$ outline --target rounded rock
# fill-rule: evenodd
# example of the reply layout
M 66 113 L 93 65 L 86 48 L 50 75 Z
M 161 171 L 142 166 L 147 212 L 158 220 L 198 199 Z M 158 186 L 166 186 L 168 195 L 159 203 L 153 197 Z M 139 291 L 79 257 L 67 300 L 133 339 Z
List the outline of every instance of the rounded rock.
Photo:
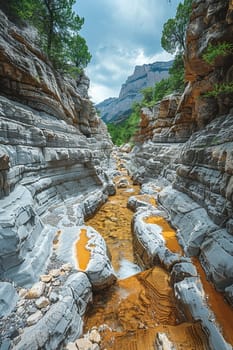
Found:
M 42 312 L 39 310 L 37 311 L 33 314 L 27 318 L 27 322 L 28 326 L 30 326 L 35 324 L 40 320 L 42 316 Z

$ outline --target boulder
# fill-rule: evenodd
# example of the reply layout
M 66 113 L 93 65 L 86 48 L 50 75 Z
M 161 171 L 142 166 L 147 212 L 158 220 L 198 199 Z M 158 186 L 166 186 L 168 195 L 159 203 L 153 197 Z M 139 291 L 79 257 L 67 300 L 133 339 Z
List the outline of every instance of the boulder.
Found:
M 115 283 L 116 281 L 116 275 L 113 268 L 111 264 L 110 258 L 108 254 L 108 250 L 105 242 L 101 235 L 95 230 L 91 227 L 85 227 L 86 233 L 88 240 L 86 247 L 90 252 L 90 258 L 85 271 L 92 285 L 93 290 L 100 290 L 105 288 Z

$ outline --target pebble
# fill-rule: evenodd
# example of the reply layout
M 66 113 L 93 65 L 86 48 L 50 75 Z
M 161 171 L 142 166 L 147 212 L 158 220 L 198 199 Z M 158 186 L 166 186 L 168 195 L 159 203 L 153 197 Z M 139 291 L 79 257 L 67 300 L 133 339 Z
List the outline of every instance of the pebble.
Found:
M 35 301 L 36 306 L 39 310 L 40 309 L 47 307 L 50 303 L 49 299 L 43 296 L 40 297 L 40 298 Z
M 42 312 L 39 310 L 36 311 L 36 312 L 27 318 L 27 322 L 28 326 L 30 326 L 37 323 L 40 320 L 42 316 Z
M 17 307 L 20 307 L 24 305 L 25 304 L 25 300 L 23 299 L 19 300 L 17 303 Z
M 59 295 L 55 292 L 51 292 L 51 295 L 50 293 L 49 298 L 50 302 L 54 303 L 58 301 L 59 297 Z
M 49 275 L 51 275 L 53 277 L 58 277 L 60 274 L 60 270 L 58 269 L 52 269 L 51 271 L 50 269 Z
M 67 264 L 63 264 L 61 267 L 61 270 L 64 271 L 68 272 L 72 270 L 72 265 L 69 263 L 65 263 Z
M 49 275 L 42 275 L 41 274 L 40 279 L 42 282 L 49 283 L 52 279 L 52 275 L 48 274 Z
M 129 184 L 127 179 L 123 178 L 121 179 L 117 182 L 117 188 L 127 188 L 127 187 Z
M 55 280 L 52 284 L 54 286 L 60 286 L 61 282 L 59 280 Z
M 94 344 L 93 344 L 91 349 L 94 350 L 100 350 L 100 348 L 98 344 L 96 343 Z
M 93 350 L 92 345 L 93 345 L 91 341 L 87 339 L 83 338 L 79 338 L 81 339 L 77 339 L 75 342 L 76 345 L 79 350 Z
M 21 306 L 17 309 L 17 313 L 20 315 L 24 314 L 25 310 L 23 306 Z
M 30 315 L 35 313 L 37 310 L 37 309 L 34 305 L 30 305 L 28 309 L 27 310 Z
M 77 348 L 75 344 L 76 343 L 69 343 L 67 344 L 65 349 L 68 350 L 77 350 Z
M 89 340 L 93 343 L 98 343 L 98 345 L 101 341 L 101 337 L 99 333 L 96 329 L 92 329 L 88 336 Z
M 36 283 L 32 286 L 32 288 L 28 290 L 29 291 L 25 294 L 25 298 L 28 299 L 33 299 L 38 298 L 44 293 L 45 287 L 45 283 L 41 281 Z
M 27 292 L 27 289 L 24 288 L 20 288 L 20 291 L 19 289 L 18 294 L 20 298 L 24 297 Z

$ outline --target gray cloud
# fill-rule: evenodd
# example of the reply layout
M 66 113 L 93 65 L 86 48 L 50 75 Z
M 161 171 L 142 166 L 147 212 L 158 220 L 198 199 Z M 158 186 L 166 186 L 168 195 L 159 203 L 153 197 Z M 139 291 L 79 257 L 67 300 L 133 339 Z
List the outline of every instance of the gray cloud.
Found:
M 99 102 L 106 98 L 114 96 L 118 96 L 121 85 L 126 79 L 128 75 L 133 73 L 134 66 L 138 64 L 151 63 L 157 60 L 168 60 L 172 57 L 164 52 L 161 47 L 160 42 L 163 25 L 167 19 L 175 16 L 176 8 L 180 0 L 172 0 L 171 3 L 167 0 L 78 0 L 74 8 L 80 16 L 85 17 L 85 22 L 83 28 L 80 33 L 86 40 L 90 51 L 92 55 L 92 60 L 87 69 L 87 74 L 91 80 L 90 94 L 94 102 Z

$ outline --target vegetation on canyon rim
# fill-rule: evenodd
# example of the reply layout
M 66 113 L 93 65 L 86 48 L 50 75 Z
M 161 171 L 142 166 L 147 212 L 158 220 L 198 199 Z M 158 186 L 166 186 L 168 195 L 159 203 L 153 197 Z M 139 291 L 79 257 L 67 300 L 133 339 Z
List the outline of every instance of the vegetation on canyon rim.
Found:
M 84 22 L 84 18 L 81 18 L 71 9 L 76 0 L 13 0 L 8 3 L 4 0 L 0 0 L 0 7 L 5 11 L 11 20 L 22 26 L 27 23 L 33 26 L 37 29 L 39 38 L 39 43 L 42 49 L 47 55 L 52 62 L 55 68 L 61 72 L 69 75 L 74 76 L 81 72 L 87 65 L 90 61 L 91 57 L 85 39 L 78 34 Z
M 142 107 L 151 107 L 165 96 L 174 92 L 183 92 L 185 84 L 184 79 L 184 68 L 183 55 L 185 48 L 185 43 L 186 31 L 191 13 L 192 5 L 192 0 L 184 0 L 184 2 L 178 5 L 175 18 L 169 19 L 164 25 L 161 40 L 162 47 L 168 52 L 173 54 L 176 53 L 174 61 L 172 66 L 169 70 L 169 76 L 167 79 L 163 79 L 152 87 L 148 87 L 142 90 L 143 97 L 141 102 L 133 104 L 131 115 L 124 121 L 115 125 L 116 124 L 110 123 L 108 125 L 108 130 L 112 138 L 114 144 L 119 146 L 127 142 L 133 142 L 134 135 L 136 134 L 140 120 L 140 111 Z
M 210 65 L 214 64 L 217 58 L 222 57 L 229 56 L 233 57 L 233 44 L 228 42 L 224 42 L 222 43 L 218 43 L 214 45 L 210 43 L 207 47 L 205 52 L 203 56 L 204 61 Z M 213 89 L 207 92 L 202 96 L 207 97 L 217 97 L 222 94 L 233 94 L 233 82 L 231 81 L 232 82 L 227 82 L 218 84 L 214 84 L 214 85 Z

